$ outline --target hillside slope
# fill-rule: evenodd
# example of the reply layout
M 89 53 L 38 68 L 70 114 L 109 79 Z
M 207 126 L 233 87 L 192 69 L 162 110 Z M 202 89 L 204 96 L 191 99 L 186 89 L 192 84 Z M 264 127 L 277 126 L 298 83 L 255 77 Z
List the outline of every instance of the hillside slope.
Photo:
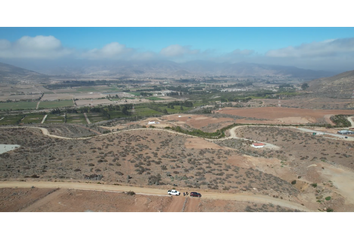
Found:
M 352 71 L 348 71 L 331 77 L 316 79 L 309 82 L 309 86 L 310 86 L 308 90 L 313 91 L 316 95 L 335 98 L 351 98 L 352 93 L 354 89 L 354 70 Z
M 26 81 L 29 82 L 37 82 L 49 79 L 49 77 L 43 74 L 32 71 L 22 68 L 7 64 L 1 63 L 0 64 L 0 83 L 13 84 Z

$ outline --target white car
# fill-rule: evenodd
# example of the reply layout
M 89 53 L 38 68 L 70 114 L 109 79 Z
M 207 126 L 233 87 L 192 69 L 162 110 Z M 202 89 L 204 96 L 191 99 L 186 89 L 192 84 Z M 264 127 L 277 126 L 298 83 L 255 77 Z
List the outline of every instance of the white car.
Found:
M 180 194 L 180 192 L 176 190 L 168 190 L 168 194 L 171 195 L 179 196 Z

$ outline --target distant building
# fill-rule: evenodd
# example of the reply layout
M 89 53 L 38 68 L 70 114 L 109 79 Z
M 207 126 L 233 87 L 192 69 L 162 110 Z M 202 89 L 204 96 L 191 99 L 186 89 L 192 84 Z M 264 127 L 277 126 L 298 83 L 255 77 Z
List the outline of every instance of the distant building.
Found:
M 251 146 L 255 148 L 262 148 L 266 145 L 263 143 L 252 143 L 252 145 Z
M 336 133 L 340 134 L 354 134 L 354 132 L 349 130 L 341 130 Z

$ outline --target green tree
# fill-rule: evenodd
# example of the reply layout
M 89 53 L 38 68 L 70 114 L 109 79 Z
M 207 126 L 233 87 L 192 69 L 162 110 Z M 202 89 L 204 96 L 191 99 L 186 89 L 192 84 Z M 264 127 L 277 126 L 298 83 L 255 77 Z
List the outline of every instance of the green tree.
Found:
M 303 83 L 301 86 L 302 90 L 305 90 L 310 87 L 309 86 L 307 83 Z

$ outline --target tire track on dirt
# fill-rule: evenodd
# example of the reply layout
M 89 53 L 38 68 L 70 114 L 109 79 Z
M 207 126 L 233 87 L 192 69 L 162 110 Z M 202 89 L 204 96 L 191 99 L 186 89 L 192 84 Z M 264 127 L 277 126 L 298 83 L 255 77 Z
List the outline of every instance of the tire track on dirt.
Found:
M 56 188 L 51 191 L 46 195 L 45 196 L 30 203 L 18 210 L 18 212 L 28 212 L 32 211 L 42 205 L 43 205 L 43 203 L 47 202 L 51 199 L 53 198 L 53 193 L 58 192 L 59 188 Z M 57 196 L 57 194 L 54 195 Z M 46 200 L 47 199 L 49 200 Z

